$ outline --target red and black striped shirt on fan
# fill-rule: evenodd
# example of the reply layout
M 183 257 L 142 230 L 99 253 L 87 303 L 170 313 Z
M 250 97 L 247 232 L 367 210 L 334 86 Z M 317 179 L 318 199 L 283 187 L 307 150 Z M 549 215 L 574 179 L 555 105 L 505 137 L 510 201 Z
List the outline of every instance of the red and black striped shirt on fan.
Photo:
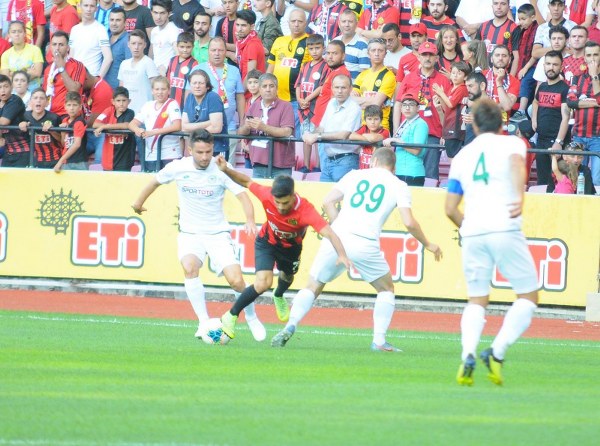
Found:
M 586 108 L 578 108 L 578 102 L 583 95 L 589 99 L 599 101 L 600 95 L 594 95 L 593 91 L 592 78 L 586 72 L 580 76 L 574 76 L 567 98 L 567 104 L 573 110 L 574 124 L 572 128 L 572 135 L 575 136 L 588 138 L 600 136 L 600 108 L 596 107 Z

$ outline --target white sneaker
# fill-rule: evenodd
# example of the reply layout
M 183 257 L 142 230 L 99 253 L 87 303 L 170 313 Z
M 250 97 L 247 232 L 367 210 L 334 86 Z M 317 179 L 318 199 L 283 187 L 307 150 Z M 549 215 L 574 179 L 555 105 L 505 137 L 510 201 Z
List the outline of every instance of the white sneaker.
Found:
M 255 318 L 251 319 L 246 318 L 246 321 L 251 332 L 253 336 L 256 341 L 260 342 L 266 339 L 266 330 L 264 326 L 256 316 Z
M 200 339 L 202 335 L 202 325 L 203 324 L 199 323 L 198 328 L 195 334 L 195 337 Z

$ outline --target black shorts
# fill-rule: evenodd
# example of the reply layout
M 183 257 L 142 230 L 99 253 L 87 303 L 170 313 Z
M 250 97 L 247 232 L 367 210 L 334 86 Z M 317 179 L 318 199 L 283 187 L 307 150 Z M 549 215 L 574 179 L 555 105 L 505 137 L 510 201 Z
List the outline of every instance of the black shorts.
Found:
M 30 153 L 28 150 L 27 152 L 23 152 L 8 154 L 7 152 L 4 156 L 2 160 L 2 167 L 28 167 L 30 164 Z
M 277 246 L 267 242 L 265 239 L 257 238 L 255 242 L 255 267 L 256 271 L 273 270 L 275 264 L 279 271 L 283 271 L 286 275 L 290 276 L 295 275 L 298 271 L 300 263 L 300 256 L 302 249 L 302 245 L 294 245 L 288 248 Z

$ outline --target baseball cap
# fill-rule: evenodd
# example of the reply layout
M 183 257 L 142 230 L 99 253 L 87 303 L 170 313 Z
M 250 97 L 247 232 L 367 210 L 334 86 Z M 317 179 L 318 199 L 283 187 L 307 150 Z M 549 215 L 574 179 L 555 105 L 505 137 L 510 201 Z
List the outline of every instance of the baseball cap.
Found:
M 532 123 L 530 120 L 526 119 L 527 120 L 520 121 L 518 124 L 518 128 L 522 136 L 529 140 L 530 139 L 534 136 L 535 132 L 532 127 Z
M 413 101 L 418 104 L 418 101 L 416 97 L 412 93 L 408 92 L 407 92 L 405 93 L 404 93 L 401 99 L 401 102 L 408 101 Z
M 426 35 L 427 33 L 427 29 L 424 23 L 420 22 L 412 25 L 411 26 L 409 30 L 409 34 L 417 33 L 421 35 Z
M 437 48 L 433 43 L 429 42 L 424 42 L 419 46 L 418 53 L 421 54 L 432 54 L 437 55 L 438 53 Z
M 565 0 L 550 0 L 549 4 L 556 3 L 566 3 Z

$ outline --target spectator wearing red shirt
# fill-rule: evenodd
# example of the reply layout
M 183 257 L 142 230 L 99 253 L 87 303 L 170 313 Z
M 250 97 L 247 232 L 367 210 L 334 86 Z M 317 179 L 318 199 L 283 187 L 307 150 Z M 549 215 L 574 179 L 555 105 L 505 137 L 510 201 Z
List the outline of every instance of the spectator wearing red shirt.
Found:
M 507 125 L 511 113 L 516 104 L 520 89 L 520 81 L 514 76 L 509 73 L 509 69 L 511 58 L 511 54 L 506 46 L 502 45 L 497 45 L 492 52 L 491 57 L 492 67 L 483 73 L 486 78 L 487 84 L 487 89 L 486 94 L 501 106 L 504 125 Z
M 421 67 L 407 75 L 401 83 L 397 93 L 393 116 L 393 124 L 394 132 L 399 126 L 402 114 L 401 99 L 406 93 L 411 93 L 419 102 L 419 115 L 428 123 L 429 133 L 428 144 L 439 144 L 442 133 L 442 125 L 439 113 L 433 103 L 433 85 L 438 84 L 447 95 L 452 85 L 447 77 L 437 71 L 434 67 L 438 57 L 436 46 L 428 41 L 419 46 L 418 56 Z M 439 180 L 439 167 L 440 151 L 435 149 L 429 149 L 424 153 L 425 177 Z
M 43 44 L 45 31 L 46 19 L 44 12 L 44 1 L 20 0 L 11 0 L 8 5 L 7 22 L 17 21 L 21 22 L 25 25 L 26 33 L 25 43 L 33 44 L 41 48 Z
M 94 76 L 87 72 L 83 90 L 83 108 L 84 116 L 88 128 L 92 128 L 96 118 L 112 105 L 113 89 L 105 80 L 98 76 Z M 105 136 L 104 134 L 95 135 L 94 133 L 89 133 L 87 140 L 87 150 L 89 154 L 94 154 L 94 163 L 102 163 L 102 155 Z
M 287 321 L 289 317 L 289 307 L 282 294 L 290 287 L 299 268 L 303 239 L 309 226 L 332 243 L 338 255 L 338 260 L 349 268 L 351 266 L 340 240 L 328 224 L 311 203 L 297 194 L 294 189 L 294 181 L 290 176 L 282 175 L 275 178 L 272 186 L 266 186 L 255 183 L 248 176 L 229 168 L 223 156 L 218 156 L 217 161 L 218 167 L 235 182 L 249 189 L 261 202 L 267 218 L 255 240 L 255 249 L 256 279 L 254 284 L 247 287 L 241 294 L 228 312 L 222 316 L 223 330 L 231 339 L 235 336 L 235 324 L 239 313 L 272 286 L 274 276 L 273 270 L 276 265 L 279 271 L 278 285 L 273 294 L 278 317 L 282 321 Z
M 248 72 L 255 69 L 265 73 L 266 67 L 266 62 L 263 45 L 254 28 L 256 20 L 256 14 L 251 10 L 242 10 L 237 12 L 237 16 L 235 24 L 237 40 L 235 44 L 236 48 L 237 63 L 240 70 L 241 76 L 244 83 Z
M 345 44 L 340 40 L 335 40 L 330 42 L 327 46 L 325 54 L 325 60 L 330 70 L 326 77 L 316 103 L 313 116 L 311 120 L 314 125 L 318 127 L 325 112 L 328 103 L 332 96 L 332 82 L 335 77 L 341 74 L 344 74 L 351 77 L 350 72 L 346 67 L 344 63 L 345 53 Z
M 400 24 L 400 17 L 399 10 L 396 8 L 386 0 L 373 0 L 370 8 L 366 9 L 364 13 L 361 15 L 356 32 L 358 34 L 367 40 L 374 38 L 382 38 L 382 28 L 387 23 Z
M 383 112 L 380 106 L 374 105 L 368 105 L 364 111 L 364 116 L 365 124 L 361 126 L 358 130 L 350 134 L 349 140 L 365 141 L 375 143 L 382 141 L 390 137 L 390 133 L 388 129 L 383 128 L 382 124 L 383 116 Z M 360 150 L 359 159 L 359 169 L 367 169 L 371 167 L 371 160 L 375 147 L 373 146 L 362 146 Z
M 342 12 L 349 8 L 338 0 L 324 0 L 321 4 L 316 5 L 310 12 L 308 19 L 307 32 L 311 34 L 318 34 L 322 35 L 326 44 L 339 35 L 339 19 Z
M 72 27 L 79 23 L 80 21 L 76 8 L 71 5 L 65 0 L 53 0 L 54 5 L 50 12 L 50 39 L 58 30 L 66 32 L 67 34 L 71 32 Z
M 497 44 L 507 46 L 512 55 L 512 49 L 513 35 L 518 28 L 517 24 L 508 17 L 509 11 L 509 0 L 493 0 L 492 6 L 494 17 L 493 19 L 483 22 L 477 33 L 478 39 L 485 42 L 488 54 L 490 54 Z M 516 66 L 513 73 L 516 74 Z
M 3 159 L 3 167 L 27 167 L 30 163 L 30 150 L 27 135 L 20 130 L 3 130 L 0 139 L 1 140 L 0 146 L 6 146 L 6 152 Z M 16 95 L 12 93 L 12 84 L 11 80 L 8 76 L 0 74 L 0 125 L 4 126 L 11 125 L 18 125 L 24 120 L 25 106 L 22 100 Z
M 62 133 L 63 139 L 63 154 L 54 167 L 55 172 L 62 170 L 88 170 L 86 143 L 87 137 L 85 120 L 82 114 L 82 104 L 81 95 L 77 92 L 70 91 L 66 94 L 64 106 L 67 112 L 67 116 L 63 120 L 60 126 L 70 130 Z
M 65 101 L 66 94 L 70 91 L 82 94 L 86 75 L 86 70 L 83 64 L 69 56 L 68 33 L 61 31 L 56 31 L 53 36 L 50 43 L 50 48 L 54 59 L 53 63 L 44 70 L 43 87 L 51 102 L 49 111 L 50 111 L 62 117 L 66 116 Z
M 397 88 L 404 79 L 406 75 L 417 70 L 419 66 L 418 50 L 421 44 L 427 40 L 427 27 L 422 23 L 411 25 L 410 30 L 410 45 L 412 49 L 412 52 L 401 57 L 396 74 Z

